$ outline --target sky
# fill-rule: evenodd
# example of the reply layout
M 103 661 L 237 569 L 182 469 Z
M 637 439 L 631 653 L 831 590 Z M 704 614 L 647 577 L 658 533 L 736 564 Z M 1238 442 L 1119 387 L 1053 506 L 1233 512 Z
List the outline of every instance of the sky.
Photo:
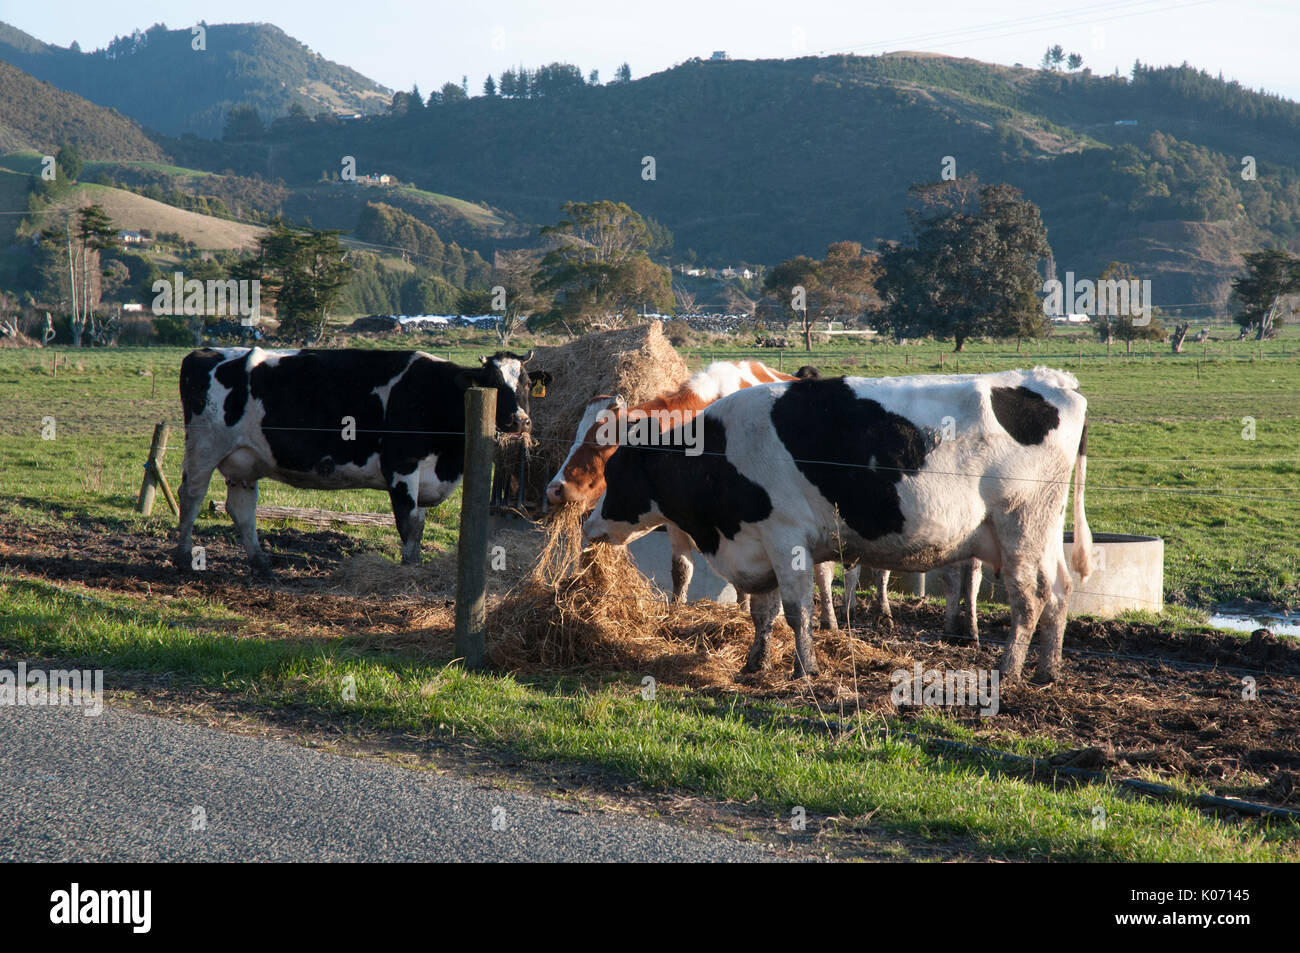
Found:
M 487 74 L 520 64 L 532 67 L 555 61 L 572 63 L 608 81 L 624 60 L 638 78 L 720 49 L 735 59 L 776 58 L 845 52 L 867 55 L 896 50 L 916 50 L 968 57 L 1004 64 L 1036 65 L 1050 44 L 1080 53 L 1095 73 L 1129 72 L 1135 59 L 1154 65 L 1187 63 L 1211 73 L 1300 101 L 1300 75 L 1295 52 L 1300 35 L 1300 0 L 1034 0 L 922 0 L 909 3 L 842 0 L 703 2 L 699 0 L 565 0 L 465 0 L 334 2 L 327 0 L 224 0 L 220 2 L 137 0 L 123 5 L 77 0 L 55 4 L 0 0 L 0 18 L 44 41 L 65 47 L 75 40 L 86 52 L 159 21 L 174 29 L 198 23 L 271 22 L 327 58 L 350 67 L 392 89 L 409 89 L 415 82 L 425 94 L 465 75 L 477 95 Z

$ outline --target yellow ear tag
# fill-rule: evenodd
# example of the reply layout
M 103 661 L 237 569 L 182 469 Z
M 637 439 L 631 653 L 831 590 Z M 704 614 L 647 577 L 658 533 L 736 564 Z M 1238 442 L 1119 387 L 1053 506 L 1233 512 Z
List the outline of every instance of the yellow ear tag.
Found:
M 530 396 L 536 398 L 544 398 L 546 395 L 546 385 L 541 379 L 533 382 L 531 387 Z

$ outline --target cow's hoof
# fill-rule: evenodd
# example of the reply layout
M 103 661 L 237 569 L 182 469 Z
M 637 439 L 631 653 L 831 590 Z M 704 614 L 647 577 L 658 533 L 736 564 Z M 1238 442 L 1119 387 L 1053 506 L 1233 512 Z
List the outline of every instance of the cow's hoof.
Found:
M 806 669 L 796 666 L 790 678 L 791 681 L 797 681 L 806 677 L 813 678 L 819 676 L 819 670 L 816 666 Z
M 272 576 L 271 558 L 264 553 L 250 558 L 249 563 L 252 570 L 256 575 L 267 577 Z
M 187 573 L 193 571 L 193 559 L 190 553 L 182 549 L 177 549 L 173 554 L 170 561 L 176 569 L 183 573 Z
M 837 622 L 834 618 L 823 618 L 819 620 L 819 630 L 823 631 L 827 631 L 835 633 L 839 632 L 839 626 Z
M 768 656 L 757 657 L 750 655 L 747 659 L 746 663 L 740 671 L 740 675 L 749 675 L 761 673 L 769 667 L 770 661 Z
M 1033 680 L 1035 684 L 1042 685 L 1046 685 L 1054 683 L 1059 677 L 1059 672 L 1057 668 L 1053 667 L 1044 669 L 1040 667 L 1035 673 Z

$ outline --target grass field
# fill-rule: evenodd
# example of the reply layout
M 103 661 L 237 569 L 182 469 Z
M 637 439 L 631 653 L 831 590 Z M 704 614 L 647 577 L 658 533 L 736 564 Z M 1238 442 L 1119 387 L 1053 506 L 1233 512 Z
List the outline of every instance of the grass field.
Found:
M 1094 343 L 1080 361 L 1077 344 L 1016 354 L 1009 347 L 975 346 L 959 357 L 962 373 L 1047 363 L 1075 372 L 1090 402 L 1088 515 L 1093 531 L 1156 535 L 1166 539 L 1166 602 L 1204 607 L 1243 598 L 1294 607 L 1300 604 L 1300 548 L 1293 537 L 1300 511 L 1300 339 L 1267 342 L 1262 360 L 1253 344 L 1230 344 L 1228 357 L 1107 358 Z M 163 462 L 176 485 L 182 457 L 182 424 L 175 382 L 184 349 L 147 348 L 71 352 L 57 348 L 42 352 L 0 351 L 0 397 L 6 409 L 0 430 L 5 445 L 4 496 L 29 498 L 95 515 L 127 520 L 154 424 L 166 419 L 173 428 L 172 448 Z M 815 351 L 811 360 L 825 373 L 879 375 L 930 372 L 957 369 L 951 356 L 932 345 L 909 348 L 877 347 Z M 267 482 L 261 487 L 263 504 L 382 512 L 387 498 L 379 492 L 314 493 Z M 467 363 L 496 348 L 487 334 L 467 334 L 438 353 Z M 690 363 L 757 353 L 750 349 L 701 348 L 689 353 Z M 454 515 L 444 509 L 433 517 L 444 532 L 455 526 Z M 55 417 L 55 440 L 41 439 L 41 419 Z M 224 488 L 217 474 L 210 494 L 224 500 Z M 71 363 L 51 375 L 53 354 Z M 795 367 L 805 359 L 796 352 L 786 356 Z M 775 355 L 760 355 L 775 365 Z
M 1191 860 L 1300 860 L 1300 825 L 1217 820 L 1182 803 L 1133 797 L 1109 785 L 1035 784 L 989 759 L 898 736 L 928 728 L 937 737 L 973 738 L 956 722 L 936 714 L 932 724 L 859 713 L 862 731 L 838 734 L 815 730 L 791 717 L 826 718 L 817 708 L 663 687 L 654 703 L 641 700 L 639 674 L 537 677 L 466 673 L 449 665 L 450 646 L 378 643 L 363 626 L 266 630 L 263 610 L 243 605 L 248 589 L 202 590 L 166 598 L 83 587 L 73 579 L 42 580 L 0 570 L 0 656 L 73 659 L 114 672 L 164 679 L 170 691 L 198 691 L 266 719 L 301 713 L 339 727 L 461 745 L 505 760 L 575 765 L 645 789 L 676 791 L 757 805 L 779 824 L 796 805 L 821 818 L 837 818 L 836 831 L 883 830 L 950 848 L 955 855 L 1040 859 Z M 1292 530 L 1300 521 L 1300 340 L 1290 337 L 1263 345 L 1213 343 L 1219 355 L 1107 357 L 1094 343 L 1059 342 L 1038 346 L 973 345 L 959 358 L 962 373 L 1046 363 L 1076 372 L 1090 401 L 1088 513 L 1094 531 L 1149 533 L 1166 538 L 1166 600 L 1200 608 L 1244 597 L 1295 606 L 1300 603 L 1300 562 Z M 164 468 L 177 486 L 183 445 L 175 381 L 183 349 L 0 351 L 0 523 L 55 540 L 103 531 L 161 543 L 175 527 L 161 499 L 150 518 L 132 512 L 153 424 L 166 419 L 174 429 Z M 812 359 L 788 353 L 783 364 L 817 363 L 824 373 L 898 374 L 939 371 L 941 347 L 821 346 Z M 359 511 L 385 511 L 386 495 L 369 491 L 317 493 L 266 483 L 262 503 Z M 459 498 L 430 515 L 425 547 L 454 548 Z M 1050 754 L 1062 744 L 1032 732 L 996 738 L 1003 749 Z M 393 530 L 349 527 L 346 535 L 394 556 L 398 544 Z M 496 349 L 487 337 L 459 333 L 449 355 L 466 361 Z M 689 352 L 691 364 L 756 351 L 705 346 Z M 227 520 L 204 519 L 203 532 L 233 538 Z M 357 700 L 344 703 L 338 688 L 348 674 L 356 680 Z M 1203 784 L 1174 777 L 1173 785 L 1194 794 Z M 1254 439 L 1243 438 L 1244 417 L 1254 418 Z M 42 439 L 43 419 L 53 418 L 53 439 Z M 219 475 L 209 495 L 225 498 Z M 956 371 L 952 355 L 943 354 L 943 370 Z

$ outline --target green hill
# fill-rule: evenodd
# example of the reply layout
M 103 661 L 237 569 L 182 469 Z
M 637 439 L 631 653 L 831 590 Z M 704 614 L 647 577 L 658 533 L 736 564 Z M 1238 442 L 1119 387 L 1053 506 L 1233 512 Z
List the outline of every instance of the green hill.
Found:
M 191 28 L 168 30 L 163 23 L 116 39 L 104 49 L 86 53 L 46 44 L 9 25 L 0 23 L 0 59 L 38 78 L 129 115 L 148 127 L 176 137 L 186 133 L 214 137 L 220 135 L 226 114 L 233 105 L 254 105 L 266 121 L 284 115 L 296 104 L 312 115 L 322 111 L 375 113 L 388 105 L 392 92 L 350 69 L 327 60 L 273 25 L 261 23 L 206 25 L 205 50 L 194 51 Z
M 160 160 L 164 153 L 143 132 L 133 120 L 38 79 L 4 62 L 0 62 L 0 148 L 0 154 L 30 151 L 41 155 L 52 154 L 63 144 L 74 144 L 84 159 L 131 159 Z
M 336 167 L 341 154 L 364 156 L 366 165 L 433 191 L 472 198 L 531 222 L 554 221 L 564 200 L 621 199 L 672 229 L 678 250 L 692 248 L 711 263 L 773 262 L 798 253 L 820 254 L 831 240 L 902 238 L 907 186 L 939 177 L 944 156 L 952 156 L 959 174 L 1015 184 L 1042 208 L 1059 269 L 1094 275 L 1112 259 L 1123 259 L 1154 280 L 1157 304 L 1220 300 L 1241 251 L 1265 242 L 1296 243 L 1300 229 L 1300 105 L 1217 80 L 1188 67 L 1154 69 L 1138 66 L 1131 77 L 1043 72 L 938 56 L 898 55 L 688 63 L 631 83 L 587 86 L 533 99 L 478 98 L 352 124 L 344 131 L 320 122 L 268 133 L 262 141 L 203 145 L 186 163 L 265 174 L 268 161 L 290 183 Z M 1258 176 L 1249 182 L 1240 175 L 1243 155 L 1255 156 Z M 645 156 L 655 159 L 655 177 L 642 178 Z M 1168 247 L 1178 234 L 1189 242 Z

